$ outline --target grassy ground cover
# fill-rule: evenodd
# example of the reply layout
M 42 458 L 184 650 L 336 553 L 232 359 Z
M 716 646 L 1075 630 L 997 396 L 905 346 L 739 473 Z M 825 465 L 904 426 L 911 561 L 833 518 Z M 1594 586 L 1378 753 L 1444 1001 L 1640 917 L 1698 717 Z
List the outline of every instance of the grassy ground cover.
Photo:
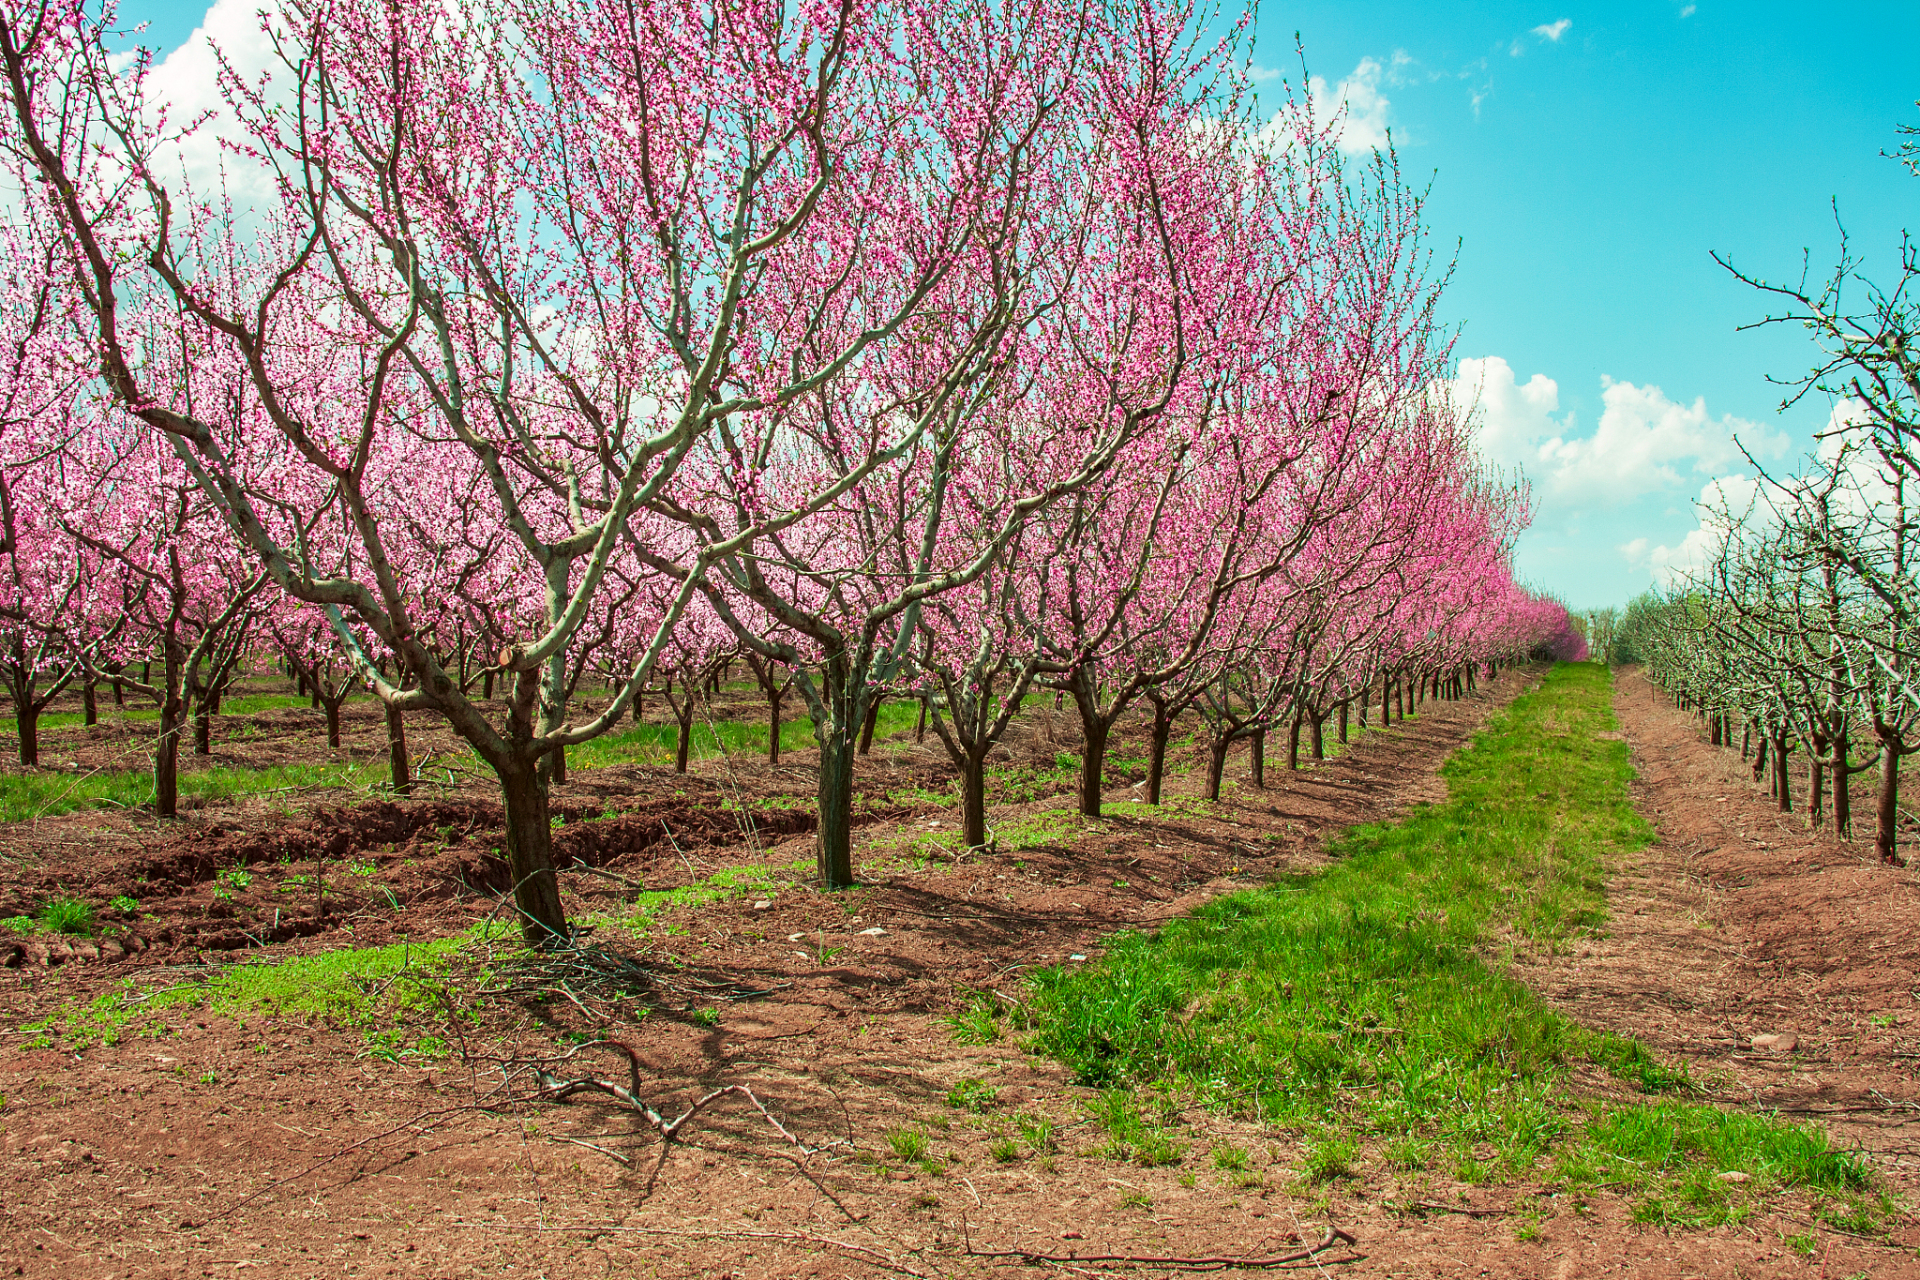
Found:
M 90 808 L 131 807 L 152 803 L 152 773 L 145 769 L 103 769 L 85 773 L 54 772 L 0 773 L 0 822 L 17 822 Z M 210 801 L 320 786 L 365 787 L 382 783 L 387 776 L 385 763 L 318 763 L 254 768 L 218 766 L 179 774 L 179 790 L 182 801 Z M 670 724 L 640 724 L 569 749 L 569 765 L 583 770 L 629 763 L 661 766 L 673 763 L 678 729 Z M 741 752 L 765 753 L 768 734 L 766 722 L 702 721 L 694 726 L 691 755 L 694 760 Z M 259 694 L 227 699 L 222 716 L 245 716 L 268 710 L 307 705 L 305 700 L 285 695 Z M 912 728 L 919 711 L 916 703 L 883 703 L 876 729 L 877 739 Z M 781 730 L 782 751 L 808 750 L 817 745 L 810 718 L 785 721 Z M 103 705 L 101 719 L 156 720 L 157 712 L 135 708 L 122 711 Z M 43 716 L 42 727 L 78 725 L 78 713 Z
M 0 822 L 15 822 L 96 807 L 136 807 L 153 802 L 153 776 L 149 770 L 99 770 L 82 774 L 48 772 L 0 774 Z M 257 768 L 213 767 L 179 774 L 178 790 L 181 801 L 209 801 L 320 786 L 368 786 L 388 778 L 385 761 L 365 764 L 294 764 Z
M 503 939 L 514 931 L 508 925 L 490 920 L 461 933 L 424 942 L 339 950 L 264 963 L 239 964 L 202 979 L 149 989 L 130 979 L 82 1004 L 68 1003 L 58 1013 L 20 1028 L 33 1036 L 25 1047 L 78 1049 L 114 1043 L 130 1032 L 152 1037 L 173 1034 L 165 1013 L 184 1008 L 241 1020 L 253 1017 L 279 1017 L 320 1022 L 361 1032 L 371 1057 L 439 1056 L 447 1052 L 444 1038 L 422 1031 L 423 1015 L 439 1013 L 449 964 L 475 942 Z
M 1154 1165 L 1182 1158 L 1173 1116 L 1189 1099 L 1301 1133 L 1303 1179 L 1328 1183 L 1368 1164 L 1449 1175 L 1463 1182 L 1537 1178 L 1577 1191 L 1604 1185 L 1631 1191 L 1641 1219 L 1679 1225 L 1737 1221 L 1767 1193 L 1787 1186 L 1811 1192 L 1831 1220 L 1859 1230 L 1887 1211 L 1860 1156 L 1831 1148 L 1821 1130 L 1698 1102 L 1684 1069 L 1668 1068 L 1634 1041 L 1582 1029 L 1501 972 L 1500 957 L 1514 947 L 1557 947 L 1604 924 L 1607 870 L 1651 836 L 1627 797 L 1632 772 L 1625 743 L 1596 736 L 1614 726 L 1607 669 L 1582 663 L 1557 667 L 1537 690 L 1518 699 L 1445 767 L 1450 796 L 1394 824 L 1353 829 L 1335 846 L 1333 867 L 1221 898 L 1156 932 L 1120 935 L 1098 963 L 1040 972 L 1033 980 L 1033 1047 L 1070 1065 L 1078 1081 L 1108 1090 L 1098 1110 L 1115 1156 Z M 1591 1061 L 1657 1098 L 1623 1104 L 1585 1105 L 1567 1088 L 1570 1065 Z
M 568 748 L 569 767 L 591 768 L 630 763 L 654 765 L 671 764 L 677 752 L 678 730 L 674 724 L 643 723 Z M 690 741 L 690 759 L 696 761 L 739 752 L 765 753 L 768 745 L 768 724 L 764 721 L 705 720 L 696 714 Z M 910 702 L 883 702 L 874 733 L 876 740 L 913 727 L 918 717 L 918 704 Z M 786 719 L 780 728 L 782 752 L 809 750 L 818 746 L 811 718 Z
M 226 698 L 221 704 L 220 716 L 251 715 L 270 710 L 309 706 L 309 700 L 291 695 L 275 694 L 250 694 Z M 158 722 L 159 708 L 142 700 L 122 707 L 114 705 L 109 696 L 103 694 L 98 700 L 97 713 L 100 723 L 112 723 L 120 721 Z M 84 713 L 63 711 L 43 713 L 38 727 L 43 731 L 84 725 Z M 355 696 L 350 696 L 348 702 L 363 700 Z

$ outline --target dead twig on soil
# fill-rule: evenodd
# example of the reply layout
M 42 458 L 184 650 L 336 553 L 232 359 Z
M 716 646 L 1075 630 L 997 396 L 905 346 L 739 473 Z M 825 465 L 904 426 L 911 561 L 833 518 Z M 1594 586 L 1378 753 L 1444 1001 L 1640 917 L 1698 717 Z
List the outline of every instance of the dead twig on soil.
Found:
M 1422 1200 L 1418 1201 L 1401 1202 L 1398 1206 L 1388 1201 L 1388 1207 L 1410 1212 L 1441 1212 L 1474 1218 L 1506 1216 L 1513 1212 L 1509 1209 L 1464 1207 L 1451 1205 L 1440 1202 Z
M 592 1076 L 563 1079 L 535 1063 L 511 1063 L 504 1070 L 509 1080 L 516 1069 L 526 1066 L 540 1087 L 532 1100 L 558 1102 L 583 1093 L 601 1093 L 638 1115 L 663 1139 L 660 1153 L 648 1180 L 649 1194 L 663 1167 L 681 1130 L 706 1108 L 731 1095 L 745 1099 L 780 1136 L 805 1157 L 816 1154 L 779 1120 L 747 1086 L 735 1084 L 717 1088 L 697 1098 L 679 1116 L 669 1119 L 641 1096 L 641 1063 L 638 1053 L 625 1042 L 610 1038 L 585 1042 L 561 1057 L 538 1060 L 544 1063 L 563 1063 L 586 1049 L 604 1046 L 617 1050 L 627 1059 L 630 1075 L 629 1086 Z
M 1229 1268 L 1268 1269 L 1309 1261 L 1321 1262 L 1317 1256 L 1340 1242 L 1357 1246 L 1357 1238 L 1340 1228 L 1330 1225 L 1325 1236 L 1317 1245 L 1283 1254 L 1266 1256 L 1222 1255 L 1181 1256 L 1173 1255 L 1117 1254 L 1060 1255 L 1024 1249 L 986 1250 L 975 1249 L 969 1238 L 965 1239 L 965 1256 L 1075 1267 L 1090 1264 L 1124 1264 L 1165 1267 L 1170 1269 L 1196 1271 L 1224 1270 Z

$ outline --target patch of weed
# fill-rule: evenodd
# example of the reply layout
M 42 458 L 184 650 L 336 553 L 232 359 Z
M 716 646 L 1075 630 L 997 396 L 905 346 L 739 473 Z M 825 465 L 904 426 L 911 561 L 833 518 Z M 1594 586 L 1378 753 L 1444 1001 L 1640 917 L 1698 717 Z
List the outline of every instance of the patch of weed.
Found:
M 975 1045 L 990 1044 L 1000 1039 L 1003 1033 L 1000 1023 L 998 1002 L 989 992 L 977 992 L 963 1011 L 944 1019 L 957 1043 Z
M 764 892 L 777 886 L 781 879 L 780 873 L 804 870 L 813 866 L 812 859 L 802 859 L 781 866 L 751 865 L 724 868 L 693 884 L 667 890 L 649 890 L 638 892 L 623 915 L 603 917 L 642 936 L 650 932 L 663 912 L 681 908 L 697 908 L 712 903 Z
M 998 1097 L 998 1090 L 981 1079 L 968 1077 L 957 1081 L 948 1092 L 946 1099 L 948 1107 L 978 1114 L 991 1109 Z
M 885 1137 L 889 1148 L 896 1158 L 908 1163 L 918 1162 L 926 1158 L 930 1148 L 926 1135 L 917 1130 L 905 1128 L 887 1130 Z
M 1043 1117 L 1027 1115 L 1023 1115 L 1017 1118 L 1017 1124 L 1023 1139 L 1036 1154 L 1045 1154 L 1053 1152 L 1056 1146 L 1056 1137 L 1053 1122 Z

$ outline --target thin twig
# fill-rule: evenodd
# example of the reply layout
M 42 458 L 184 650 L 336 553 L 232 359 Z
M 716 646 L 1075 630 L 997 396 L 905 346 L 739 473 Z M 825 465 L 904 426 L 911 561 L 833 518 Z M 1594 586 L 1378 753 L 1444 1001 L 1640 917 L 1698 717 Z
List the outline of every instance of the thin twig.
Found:
M 1118 1254 L 1059 1255 L 1025 1249 L 983 1250 L 974 1248 L 969 1239 L 965 1246 L 966 1257 L 1018 1259 L 1027 1262 L 1066 1265 L 1098 1263 L 1120 1263 L 1158 1266 L 1188 1270 L 1216 1270 L 1236 1267 L 1253 1269 L 1268 1268 L 1309 1260 L 1340 1242 L 1357 1245 L 1356 1237 L 1340 1228 L 1330 1225 L 1326 1235 L 1318 1245 L 1284 1254 L 1267 1256 L 1223 1255 L 1184 1256 L 1170 1255 Z

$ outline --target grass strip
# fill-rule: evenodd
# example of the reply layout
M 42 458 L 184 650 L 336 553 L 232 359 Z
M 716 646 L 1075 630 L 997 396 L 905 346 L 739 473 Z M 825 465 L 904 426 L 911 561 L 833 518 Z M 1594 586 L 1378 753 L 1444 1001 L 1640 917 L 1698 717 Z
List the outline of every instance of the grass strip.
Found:
M 149 990 L 130 979 L 84 1003 L 67 1002 L 58 1012 L 19 1028 L 31 1035 L 25 1049 L 61 1047 L 70 1051 L 117 1043 L 129 1030 L 151 1038 L 173 1034 L 164 1013 L 186 1007 L 229 1018 L 268 1017 L 308 1020 L 362 1032 L 370 1057 L 443 1056 L 448 1050 L 443 1037 L 420 1033 L 416 1024 L 439 1009 L 449 966 L 459 953 L 475 942 L 507 937 L 516 931 L 502 922 L 488 922 L 454 935 L 425 942 L 343 949 L 273 961 L 238 964 L 206 978 Z
M 1513 947 L 1556 948 L 1603 925 L 1607 869 L 1651 839 L 1651 829 L 1630 805 L 1627 745 L 1597 735 L 1614 727 L 1609 672 L 1598 664 L 1564 664 L 1502 712 L 1443 768 L 1450 797 L 1391 824 L 1356 827 L 1334 842 L 1332 867 L 1223 897 L 1153 933 L 1121 933 L 1096 963 L 1041 971 L 1032 978 L 1033 1047 L 1068 1064 L 1079 1082 L 1109 1090 L 1098 1112 L 1122 1156 L 1163 1164 L 1173 1155 L 1156 1120 L 1186 1097 L 1304 1135 L 1303 1178 L 1323 1182 L 1352 1173 L 1363 1160 L 1447 1173 L 1465 1183 L 1544 1175 L 1567 1187 L 1622 1186 L 1637 1196 L 1637 1213 L 1668 1224 L 1732 1222 L 1751 1210 L 1757 1194 L 1776 1187 L 1804 1187 L 1854 1223 L 1880 1220 L 1867 1167 L 1857 1154 L 1833 1150 L 1821 1130 L 1679 1099 L 1583 1108 L 1566 1087 L 1569 1064 L 1590 1061 L 1650 1093 L 1692 1090 L 1684 1069 L 1669 1068 L 1632 1039 L 1584 1030 L 1499 969 Z
M 87 773 L 41 772 L 0 774 L 0 822 L 17 822 L 84 809 L 107 807 L 133 808 L 153 803 L 153 774 L 146 770 L 99 770 Z M 178 776 L 178 792 L 181 802 L 207 802 L 308 787 L 363 787 L 383 781 L 389 775 L 384 761 L 374 764 L 293 764 L 254 768 L 217 767 L 183 772 Z
M 677 752 L 678 728 L 672 724 L 641 723 L 567 748 L 569 767 L 594 768 L 620 764 L 672 764 Z M 696 761 L 743 752 L 765 753 L 768 742 L 768 724 L 764 721 L 706 720 L 697 712 L 690 736 L 690 760 Z M 876 724 L 875 741 L 912 728 L 918 717 L 918 703 L 905 701 L 883 702 Z M 782 752 L 809 750 L 818 746 L 811 718 L 785 719 L 780 727 Z

